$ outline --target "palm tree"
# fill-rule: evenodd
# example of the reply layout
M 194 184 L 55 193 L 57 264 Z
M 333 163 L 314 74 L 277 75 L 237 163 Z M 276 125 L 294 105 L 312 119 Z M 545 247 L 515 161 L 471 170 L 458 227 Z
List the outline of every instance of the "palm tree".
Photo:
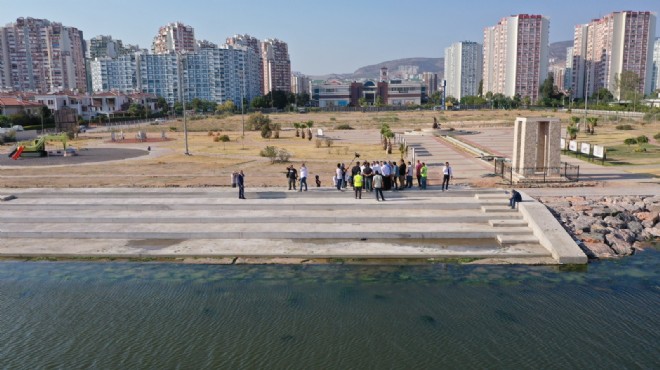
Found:
M 300 123 L 295 123 L 293 124 L 295 129 L 296 129 L 296 137 L 299 137 L 300 135 L 299 128 L 300 130 L 301 126 Z
M 589 117 L 587 118 L 588 124 L 588 132 L 593 135 L 595 131 L 595 127 L 597 126 L 598 118 L 596 117 Z
M 566 130 L 568 135 L 569 135 L 570 140 L 575 140 L 577 136 L 577 134 L 579 130 L 574 124 L 570 124 L 572 125 L 567 126 Z

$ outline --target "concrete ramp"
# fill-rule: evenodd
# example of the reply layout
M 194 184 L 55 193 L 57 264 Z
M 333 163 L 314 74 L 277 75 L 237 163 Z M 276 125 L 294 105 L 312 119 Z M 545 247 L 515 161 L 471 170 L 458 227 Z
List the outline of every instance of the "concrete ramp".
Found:
M 531 202 L 518 210 L 507 208 L 507 196 L 502 189 L 455 189 L 448 192 L 411 190 L 384 193 L 387 201 L 377 202 L 373 193 L 363 193 L 362 199 L 355 199 L 352 191 L 340 192 L 333 189 L 312 189 L 308 192 L 290 192 L 282 189 L 246 190 L 246 200 L 239 200 L 234 189 L 104 189 L 20 189 L 2 192 L 16 197 L 0 204 L 0 257 L 131 257 L 206 258 L 245 257 L 318 259 L 322 258 L 419 259 L 485 259 L 503 262 L 558 263 L 586 263 L 586 259 L 566 259 L 562 250 L 552 248 L 552 238 L 545 235 L 546 229 L 537 226 L 547 221 L 534 222 Z

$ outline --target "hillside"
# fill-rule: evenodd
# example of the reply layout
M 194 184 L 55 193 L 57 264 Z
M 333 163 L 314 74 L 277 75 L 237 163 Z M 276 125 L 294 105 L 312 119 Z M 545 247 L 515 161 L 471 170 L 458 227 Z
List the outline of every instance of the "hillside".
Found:
M 414 58 L 408 58 L 392 60 L 362 67 L 352 73 L 344 74 L 330 74 L 319 76 L 310 76 L 312 79 L 325 80 L 332 78 L 348 80 L 352 80 L 364 78 L 377 79 L 380 73 L 380 67 L 387 67 L 391 77 L 395 76 L 400 67 L 413 66 L 417 66 L 417 73 L 428 72 L 436 72 L 441 80 L 444 76 L 444 58 L 432 58 L 416 57 Z M 559 64 L 563 64 L 566 59 L 566 48 L 573 45 L 573 40 L 550 43 L 549 48 L 549 58 L 552 63 Z

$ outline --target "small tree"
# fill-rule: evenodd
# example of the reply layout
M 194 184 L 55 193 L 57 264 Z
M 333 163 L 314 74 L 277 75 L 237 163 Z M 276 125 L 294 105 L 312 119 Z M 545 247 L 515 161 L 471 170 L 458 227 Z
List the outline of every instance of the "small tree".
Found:
M 270 126 L 270 124 L 265 124 L 261 126 L 261 137 L 266 139 L 271 138 L 272 134 L 272 130 Z
M 296 130 L 296 137 L 299 137 L 300 135 L 300 123 L 294 123 L 293 125 Z
M 576 139 L 578 131 L 579 131 L 577 127 L 573 124 L 567 126 L 566 130 L 570 140 L 572 140 Z
M 270 124 L 271 120 L 270 119 L 267 115 L 264 115 L 260 112 L 259 112 L 251 114 L 248 118 L 248 123 L 252 131 L 253 130 L 261 130 L 263 125 L 267 125 Z
M 637 136 L 636 140 L 638 144 L 645 144 L 649 142 L 649 138 L 647 136 L 643 135 L 642 135 L 638 137 Z
M 595 132 L 595 127 L 596 127 L 598 122 L 598 118 L 596 117 L 588 117 L 587 120 L 588 124 L 587 129 L 589 133 L 593 135 Z
M 575 116 L 571 116 L 571 123 L 576 127 L 577 131 L 578 132 L 579 132 L 580 126 L 580 117 Z

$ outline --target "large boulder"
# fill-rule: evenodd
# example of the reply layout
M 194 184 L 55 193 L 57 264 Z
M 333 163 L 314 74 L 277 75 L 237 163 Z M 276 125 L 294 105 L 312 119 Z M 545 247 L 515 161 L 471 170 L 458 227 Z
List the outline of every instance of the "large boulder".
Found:
M 597 218 L 583 215 L 584 216 L 580 216 L 573 221 L 573 227 L 576 232 L 580 231 L 581 232 L 589 232 L 591 229 L 592 225 L 596 224 L 601 222 L 601 220 Z
M 606 216 L 603 221 L 608 225 L 614 228 L 622 228 L 624 227 L 626 223 L 620 217 L 614 216 Z
M 612 258 L 616 256 L 610 247 L 608 247 L 605 243 L 601 242 L 582 242 L 583 250 L 588 257 L 592 259 L 595 258 Z
M 605 240 L 612 250 L 618 255 L 631 255 L 633 252 L 632 244 L 635 240 L 634 235 L 628 230 L 617 230 L 612 233 L 605 236 Z

